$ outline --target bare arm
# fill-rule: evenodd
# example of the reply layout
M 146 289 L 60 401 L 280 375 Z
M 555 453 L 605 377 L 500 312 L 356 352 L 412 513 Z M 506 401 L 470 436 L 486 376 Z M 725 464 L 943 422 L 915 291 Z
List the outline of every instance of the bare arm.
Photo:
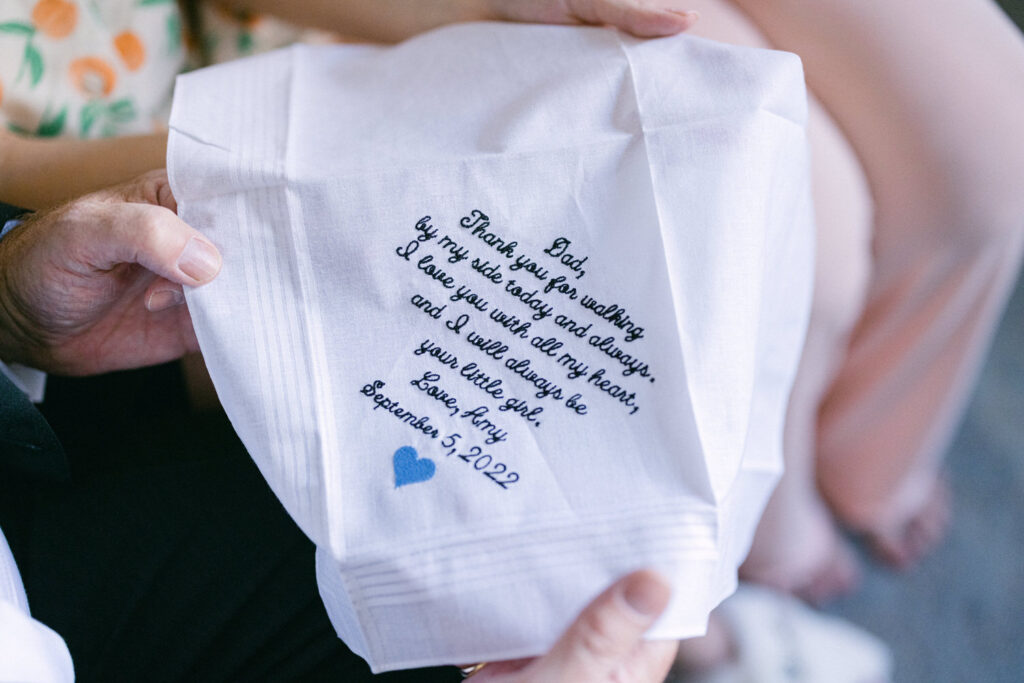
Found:
M 40 139 L 19 136 L 0 130 L 0 200 L 18 206 L 35 209 L 45 208 L 97 190 L 119 184 L 152 169 L 163 168 L 165 164 L 167 133 L 102 140 Z
M 685 30 L 697 20 L 697 15 L 684 11 L 689 0 L 431 0 L 307 0 L 283 3 L 275 0 L 226 0 L 223 4 L 234 9 L 272 14 L 296 24 L 330 30 L 370 40 L 396 41 L 444 24 L 476 20 L 501 20 L 530 22 L 608 24 L 641 36 L 671 35 Z M 0 131 L 0 200 L 28 208 L 44 208 L 102 188 L 124 182 L 146 171 L 165 166 L 166 133 L 107 140 L 89 141 L 31 139 Z

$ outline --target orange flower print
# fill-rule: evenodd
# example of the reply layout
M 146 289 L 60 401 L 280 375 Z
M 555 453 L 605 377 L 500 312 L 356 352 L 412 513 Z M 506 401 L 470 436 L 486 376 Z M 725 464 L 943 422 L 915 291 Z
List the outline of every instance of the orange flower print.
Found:
M 109 63 L 101 58 L 93 56 L 86 56 L 74 60 L 71 64 L 69 70 L 70 78 L 73 84 L 79 91 L 88 96 L 110 95 L 116 83 L 116 73 Z
M 66 37 L 72 32 L 76 25 L 78 16 L 78 9 L 75 4 L 66 0 L 38 0 L 31 13 L 31 18 L 38 31 L 52 38 L 59 39 Z
M 140 38 L 133 32 L 128 29 L 116 35 L 113 41 L 116 50 L 126 67 L 130 71 L 134 71 L 141 67 L 145 60 L 146 54 L 144 45 Z
M 0 82 L 0 104 L 2 104 L 3 98 L 3 85 L 1 80 Z

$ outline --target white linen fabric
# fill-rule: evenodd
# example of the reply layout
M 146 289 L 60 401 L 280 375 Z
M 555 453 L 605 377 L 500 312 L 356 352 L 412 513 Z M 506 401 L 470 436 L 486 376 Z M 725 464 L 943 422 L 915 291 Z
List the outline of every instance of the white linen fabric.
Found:
M 671 578 L 674 598 L 650 637 L 679 638 L 703 633 L 708 612 L 735 588 L 735 574 L 780 468 L 781 428 L 809 312 L 813 239 L 805 130 L 806 98 L 800 61 L 791 54 L 726 46 L 687 37 L 640 42 L 606 29 L 469 23 L 441 29 L 395 46 L 301 46 L 180 76 L 171 121 L 168 168 L 181 217 L 210 237 L 224 255 L 223 271 L 211 285 L 186 293 L 200 345 L 224 408 L 276 495 L 316 545 L 320 590 L 337 633 L 376 670 L 528 656 L 544 652 L 587 601 L 624 572 L 650 566 Z

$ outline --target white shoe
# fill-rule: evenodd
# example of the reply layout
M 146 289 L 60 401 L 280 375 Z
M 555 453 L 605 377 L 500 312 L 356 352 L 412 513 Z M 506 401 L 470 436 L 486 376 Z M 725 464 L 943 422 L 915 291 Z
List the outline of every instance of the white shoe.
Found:
M 794 597 L 757 586 L 742 583 L 737 591 L 715 611 L 725 622 L 733 641 L 735 657 L 733 661 L 700 674 L 684 674 L 680 680 L 685 683 L 887 683 L 891 681 L 892 659 L 888 647 L 875 636 L 842 619 L 815 611 Z

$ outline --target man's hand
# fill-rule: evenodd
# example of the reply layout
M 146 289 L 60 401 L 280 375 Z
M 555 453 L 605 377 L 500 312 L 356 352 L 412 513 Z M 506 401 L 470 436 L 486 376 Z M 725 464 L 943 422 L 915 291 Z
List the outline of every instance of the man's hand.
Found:
M 691 27 L 698 19 L 698 14 L 687 10 L 687 0 L 490 0 L 493 6 L 496 17 L 503 20 L 538 23 L 606 25 L 615 27 L 639 37 L 658 37 L 674 35 Z
M 471 679 L 475 683 L 545 683 L 585 681 L 589 683 L 656 683 L 664 680 L 672 664 L 678 645 L 676 641 L 644 641 L 642 637 L 666 607 L 671 591 L 662 578 L 650 571 L 639 571 L 624 577 L 599 596 L 586 608 L 547 654 L 537 659 L 490 663 Z
M 198 347 L 183 296 L 182 285 L 195 286 L 210 282 L 220 270 L 221 255 L 209 241 L 175 216 L 176 206 L 164 171 L 154 171 L 124 185 L 85 196 L 60 207 L 32 217 L 0 241 L 0 360 L 20 363 L 58 374 L 85 375 L 166 362 Z

